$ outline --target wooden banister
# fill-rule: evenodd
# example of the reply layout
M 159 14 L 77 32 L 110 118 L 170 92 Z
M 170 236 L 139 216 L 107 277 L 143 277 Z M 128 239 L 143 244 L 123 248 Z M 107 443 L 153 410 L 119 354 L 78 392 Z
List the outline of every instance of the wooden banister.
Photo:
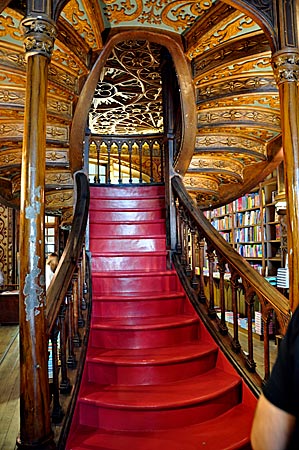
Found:
M 201 315 L 205 315 L 204 320 L 210 331 L 215 331 L 216 338 L 225 341 L 229 349 L 231 359 L 235 353 L 238 367 L 241 370 L 243 360 L 248 371 L 254 373 L 254 384 L 260 387 L 263 381 L 267 379 L 271 370 L 269 341 L 270 333 L 269 328 L 270 320 L 274 318 L 277 325 L 276 334 L 283 335 L 287 328 L 291 315 L 290 305 L 288 299 L 269 283 L 241 257 L 210 223 L 202 212 L 195 204 L 187 192 L 180 177 L 175 175 L 172 179 L 173 196 L 177 212 L 177 248 L 173 251 L 172 260 L 178 272 L 182 282 L 195 308 Z M 254 358 L 253 333 L 253 309 L 255 300 L 259 302 L 263 325 L 263 332 L 262 336 L 264 348 L 264 375 L 263 379 L 255 375 L 256 364 Z M 239 328 L 238 293 L 241 289 L 244 293 L 244 300 L 248 324 L 247 337 L 247 349 L 243 351 L 239 339 Z M 224 279 L 225 267 L 229 268 L 229 277 L 231 293 L 230 313 L 232 317 L 231 335 L 230 337 L 225 319 L 226 310 L 224 290 Z M 218 286 L 220 300 L 215 309 L 214 288 L 215 283 L 213 269 L 217 263 L 219 278 Z M 208 273 L 208 284 L 204 287 L 203 261 L 202 263 L 204 247 L 206 247 L 209 268 Z M 197 262 L 199 273 L 195 273 L 195 246 L 198 253 L 198 258 Z M 195 280 L 196 275 L 199 279 L 197 284 Z M 203 293 L 206 289 L 208 294 Z

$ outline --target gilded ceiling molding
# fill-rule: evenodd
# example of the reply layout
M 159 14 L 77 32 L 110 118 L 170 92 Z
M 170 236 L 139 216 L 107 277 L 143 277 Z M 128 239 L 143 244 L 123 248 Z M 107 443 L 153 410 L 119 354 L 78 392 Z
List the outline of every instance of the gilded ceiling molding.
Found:
M 297 82 L 298 84 L 299 78 L 299 49 L 295 50 L 285 49 L 278 52 L 273 55 L 273 67 L 276 81 L 278 85 L 287 82 Z
M 24 45 L 26 54 L 26 58 L 33 55 L 40 55 L 45 56 L 49 59 L 51 58 L 54 47 L 54 43 L 57 33 L 55 22 L 49 18 L 44 16 L 39 15 L 35 17 L 28 17 L 22 20 L 21 25 L 22 30 L 24 35 Z
M 261 128 L 263 126 L 267 128 L 271 128 L 274 130 L 280 131 L 280 116 L 279 112 L 272 112 L 265 110 L 261 110 L 250 108 L 243 108 L 238 108 L 227 110 L 228 109 L 208 110 L 200 110 L 197 116 L 198 122 L 198 128 L 214 125 L 224 124 L 227 126 L 231 126 L 239 123 L 241 125 L 249 127 L 253 127 L 257 126 Z
M 2 151 L 1 149 L 0 154 L 0 168 L 6 168 L 9 166 L 14 166 L 16 165 L 20 167 L 22 158 L 21 147 L 20 149 L 12 148 L 13 149 Z
M 47 170 L 45 177 L 45 181 L 46 189 L 50 186 L 64 187 L 69 187 L 73 186 L 73 179 L 72 175 L 70 171 L 64 170 L 64 171 L 60 169 L 59 172 L 58 172 L 53 169 L 54 170 Z
M 256 73 L 249 76 L 246 74 L 232 77 L 227 79 L 203 85 L 197 86 L 197 104 L 203 103 L 209 100 L 230 95 L 240 95 L 250 93 L 258 94 L 260 92 L 271 92 L 277 93 L 277 86 L 274 79 L 271 75 L 267 77 L 262 73 L 260 74 Z
M 57 115 L 66 119 L 71 120 L 72 118 L 72 103 L 61 100 L 61 99 L 50 96 L 48 96 L 47 101 L 47 111 L 49 115 Z M 0 91 L 0 105 L 1 103 L 1 89 Z
M 237 37 L 242 31 L 246 29 L 251 30 L 251 32 L 255 32 L 259 29 L 252 19 L 250 17 L 246 16 L 238 11 L 234 11 L 230 17 L 224 19 L 214 27 L 210 28 L 207 32 L 192 48 L 188 49 L 188 57 L 192 59 L 209 51 L 216 47 Z
M 219 66 L 229 66 L 232 62 L 244 59 L 248 60 L 255 57 L 257 55 L 261 56 L 266 54 L 270 56 L 270 50 L 269 43 L 264 34 L 259 31 L 242 37 L 236 41 L 230 41 L 225 43 L 224 46 L 217 47 L 197 57 L 192 60 L 193 75 L 195 80 L 206 73 L 219 68 Z
M 250 139 L 246 137 L 238 136 L 234 136 L 222 135 L 218 133 L 214 135 L 208 134 L 198 135 L 196 138 L 195 148 L 199 151 L 203 149 L 201 148 L 205 148 L 209 151 L 220 148 L 223 149 L 227 148 L 228 150 L 235 149 L 246 149 L 256 153 L 264 155 L 265 153 L 265 147 L 264 143 L 259 140 Z
M 46 193 L 46 209 L 54 209 L 54 210 L 66 208 L 71 207 L 73 207 L 73 189 L 62 189 L 64 190 L 59 190 L 51 191 Z
M 81 5 L 79 4 L 78 0 L 70 0 L 66 5 L 63 10 L 61 14 L 72 26 L 77 32 L 83 38 L 90 48 L 95 49 L 101 48 L 103 42 L 97 42 L 96 37 L 99 37 L 97 32 L 95 33 L 86 15 L 85 11 L 81 9 Z
M 189 188 L 203 191 L 208 191 L 209 193 L 217 195 L 219 186 L 219 183 L 213 176 L 201 175 L 195 177 L 190 175 L 188 172 L 184 177 L 184 184 L 188 190 Z
M 276 92 L 264 93 L 256 95 L 253 91 L 252 95 L 245 95 L 247 96 L 237 95 L 223 98 L 219 98 L 207 101 L 204 105 L 207 110 L 207 108 L 211 109 L 225 107 L 248 106 L 252 107 L 253 105 L 270 108 L 270 109 L 280 111 L 280 101 L 278 91 Z
M 178 0 L 174 1 L 166 0 L 159 2 L 148 2 L 144 0 L 133 0 L 130 2 L 121 2 L 118 0 L 103 0 L 104 6 L 104 13 L 108 21 L 114 26 L 124 25 L 129 26 L 133 22 L 137 25 L 159 26 L 180 33 L 192 26 L 196 19 L 201 16 L 212 7 L 215 0 Z
M 47 149 L 46 152 L 46 165 L 49 166 L 56 166 L 60 165 L 64 166 L 68 164 L 69 158 L 68 153 L 68 149 L 58 149 L 54 148 L 56 149 Z
M 250 57 L 246 57 L 242 60 L 237 60 L 230 65 L 217 66 L 210 71 L 203 74 L 195 80 L 197 86 L 203 85 L 207 83 L 211 83 L 218 82 L 222 80 L 237 77 L 253 76 L 254 75 L 258 77 L 267 76 L 273 76 L 273 70 L 271 64 L 271 57 L 270 52 L 266 52 L 263 54 L 255 55 Z
M 216 157 L 213 154 L 209 155 L 197 155 L 193 157 L 189 167 L 188 174 L 192 168 L 195 168 L 194 172 L 202 173 L 206 171 L 217 172 L 221 173 L 224 177 L 226 171 L 228 175 L 234 177 L 241 181 L 243 177 L 243 172 L 244 166 L 241 161 L 231 160 L 225 154 L 221 157 Z
M 74 54 L 81 62 L 84 67 L 88 67 L 89 63 L 90 55 L 90 47 L 86 42 L 83 37 L 82 37 L 74 30 L 72 26 L 67 20 L 60 16 L 57 25 L 58 34 L 57 39 L 59 42 L 59 44 L 63 44 L 64 47 L 68 49 L 68 51 Z
M 5 46 L 1 44 L 0 53 L 0 64 L 4 66 L 10 67 L 11 69 L 15 69 L 24 73 L 25 75 L 26 71 L 25 53 L 21 50 L 21 54 L 20 52 L 20 48 L 10 44 L 5 44 Z

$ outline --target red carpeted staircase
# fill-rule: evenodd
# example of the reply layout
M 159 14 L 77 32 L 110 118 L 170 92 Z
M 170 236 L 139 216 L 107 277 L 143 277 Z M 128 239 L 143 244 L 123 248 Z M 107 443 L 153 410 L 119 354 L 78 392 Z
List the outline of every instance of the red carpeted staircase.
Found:
M 84 449 L 117 450 L 193 450 L 250 449 L 249 434 L 256 400 L 220 351 L 193 310 L 183 291 L 175 271 L 166 269 L 164 188 L 160 186 L 138 186 L 134 187 L 91 187 L 90 218 L 90 248 L 92 256 L 92 320 L 85 367 L 75 412 L 66 448 L 74 450 Z

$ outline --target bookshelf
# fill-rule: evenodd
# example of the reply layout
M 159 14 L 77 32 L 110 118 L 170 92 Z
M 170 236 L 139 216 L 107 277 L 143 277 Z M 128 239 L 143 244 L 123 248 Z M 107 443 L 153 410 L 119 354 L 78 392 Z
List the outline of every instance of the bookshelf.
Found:
M 274 283 L 278 268 L 283 267 L 285 258 L 282 244 L 281 217 L 276 210 L 275 204 L 275 198 L 277 194 L 277 177 L 276 171 L 249 193 L 241 197 L 229 204 L 205 213 L 206 215 L 216 229 L 221 233 L 225 240 L 231 244 L 251 265 L 256 270 L 262 275 L 269 278 L 269 281 Z

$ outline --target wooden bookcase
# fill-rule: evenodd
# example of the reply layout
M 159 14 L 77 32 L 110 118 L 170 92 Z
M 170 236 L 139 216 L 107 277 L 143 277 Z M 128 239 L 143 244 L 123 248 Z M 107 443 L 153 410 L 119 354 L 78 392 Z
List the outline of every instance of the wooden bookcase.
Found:
M 276 171 L 249 193 L 231 203 L 211 211 L 207 211 L 206 215 L 213 225 L 230 244 L 262 275 L 269 278 L 277 276 L 277 268 L 283 267 L 285 257 L 283 253 L 282 238 L 281 216 L 277 213 L 275 205 L 275 197 L 277 193 L 277 180 Z

